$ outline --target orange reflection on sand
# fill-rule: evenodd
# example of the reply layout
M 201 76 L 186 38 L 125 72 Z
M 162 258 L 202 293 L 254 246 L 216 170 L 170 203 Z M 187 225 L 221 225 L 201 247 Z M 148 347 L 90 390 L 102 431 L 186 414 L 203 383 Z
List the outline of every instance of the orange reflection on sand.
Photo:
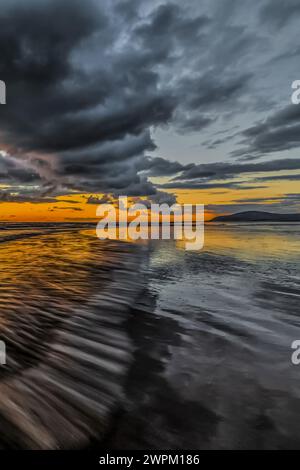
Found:
M 219 254 L 223 254 L 235 256 L 241 259 L 254 259 L 267 257 L 282 258 L 292 258 L 300 256 L 300 225 L 296 224 L 292 225 L 269 225 L 265 224 L 249 225 L 230 225 L 226 226 L 205 224 L 205 234 L 204 251 Z M 182 248 L 183 242 L 177 241 L 178 248 Z

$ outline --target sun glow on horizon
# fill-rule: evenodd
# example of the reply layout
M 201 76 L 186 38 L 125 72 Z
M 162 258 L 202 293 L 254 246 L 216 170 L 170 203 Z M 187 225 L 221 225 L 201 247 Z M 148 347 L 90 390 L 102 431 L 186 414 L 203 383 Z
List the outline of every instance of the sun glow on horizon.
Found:
M 265 205 L 269 206 L 272 212 L 272 205 L 279 201 L 275 198 L 284 198 L 286 194 L 292 193 L 297 194 L 299 191 L 299 183 L 296 181 L 282 180 L 276 181 L 269 181 L 265 183 L 264 188 L 260 183 L 253 184 L 253 188 L 242 190 L 241 188 L 235 189 L 222 188 L 218 189 L 175 189 L 165 190 L 165 192 L 175 194 L 178 204 L 203 204 L 207 207 L 205 213 L 205 220 L 208 221 L 217 215 L 235 212 L 236 204 L 247 204 L 256 199 L 262 199 Z M 0 220 L 12 222 L 40 222 L 97 221 L 96 211 L 97 204 L 88 204 L 88 198 L 91 196 L 102 198 L 103 194 L 81 193 L 83 194 L 70 194 L 57 196 L 54 201 L 48 202 L 10 202 L 3 200 L 0 204 Z M 214 206 L 224 206 L 224 210 L 213 210 Z M 259 210 L 259 202 L 256 209 Z M 134 198 L 130 199 L 134 202 Z

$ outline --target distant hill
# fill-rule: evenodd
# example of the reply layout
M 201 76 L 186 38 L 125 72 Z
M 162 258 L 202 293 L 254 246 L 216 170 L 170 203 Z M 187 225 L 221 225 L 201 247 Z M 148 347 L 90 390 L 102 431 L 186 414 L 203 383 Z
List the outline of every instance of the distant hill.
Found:
M 211 222 L 271 222 L 300 222 L 300 214 L 279 214 L 260 211 L 248 211 L 244 212 L 240 212 L 235 214 L 219 216 L 211 220 Z

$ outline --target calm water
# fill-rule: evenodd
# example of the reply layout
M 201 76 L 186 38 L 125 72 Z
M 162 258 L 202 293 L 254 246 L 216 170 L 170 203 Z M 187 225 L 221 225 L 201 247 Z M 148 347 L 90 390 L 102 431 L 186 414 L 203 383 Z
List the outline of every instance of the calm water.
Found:
M 8 365 L 0 370 L 0 422 L 4 421 L 7 432 L 1 438 L 3 447 L 47 447 L 110 446 L 120 448 L 300 448 L 300 368 L 291 364 L 291 343 L 300 337 L 300 226 L 252 225 L 246 226 L 215 226 L 206 228 L 205 249 L 199 252 L 186 252 L 182 242 L 173 240 L 152 242 L 149 247 L 111 241 L 99 242 L 92 231 L 70 229 L 58 234 L 44 227 L 13 227 L 25 238 L 0 244 L 1 259 L 0 288 L 0 337 L 8 343 Z M 64 433 L 53 439 L 62 421 L 73 437 Z M 30 433 L 26 428 L 32 418 L 32 409 L 37 410 Z M 46 234 L 27 238 L 32 229 Z M 42 428 L 44 436 L 37 438 L 34 431 L 36 427 Z M 110 392 L 115 400 L 108 400 L 105 390 Z M 30 387 L 32 375 L 38 384 Z M 19 407 L 25 407 L 27 415 L 23 416 Z

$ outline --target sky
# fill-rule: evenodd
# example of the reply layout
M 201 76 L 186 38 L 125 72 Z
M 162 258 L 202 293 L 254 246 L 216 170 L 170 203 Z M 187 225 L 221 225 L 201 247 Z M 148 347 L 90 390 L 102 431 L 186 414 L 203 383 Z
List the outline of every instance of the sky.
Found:
M 146 198 L 154 202 L 206 204 L 207 218 L 220 214 L 251 210 L 263 210 L 286 213 L 300 211 L 300 106 L 291 103 L 292 82 L 300 78 L 299 51 L 300 0 L 196 0 L 166 1 L 146 0 L 2 0 L 0 14 L 0 79 L 6 82 L 7 102 L 0 106 L 0 220 L 27 221 L 47 220 L 68 221 L 95 219 L 97 204 L 113 201 L 120 195 L 127 195 L 134 201 Z

